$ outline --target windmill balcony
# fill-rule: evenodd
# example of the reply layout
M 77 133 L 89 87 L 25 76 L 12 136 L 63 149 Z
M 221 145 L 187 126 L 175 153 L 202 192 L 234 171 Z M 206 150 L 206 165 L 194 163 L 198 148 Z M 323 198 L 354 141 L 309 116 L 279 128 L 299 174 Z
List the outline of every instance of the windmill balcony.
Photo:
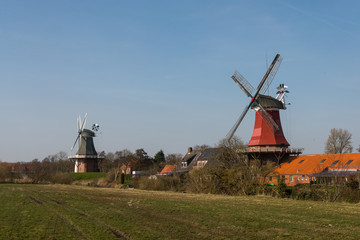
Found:
M 281 147 L 271 146 L 267 146 L 261 147 L 263 146 L 258 146 L 256 147 L 248 147 L 243 150 L 240 150 L 240 152 L 244 153 L 259 152 L 263 153 L 270 152 L 279 152 L 293 154 L 300 154 L 302 153 L 304 149 L 302 148 L 293 148 Z

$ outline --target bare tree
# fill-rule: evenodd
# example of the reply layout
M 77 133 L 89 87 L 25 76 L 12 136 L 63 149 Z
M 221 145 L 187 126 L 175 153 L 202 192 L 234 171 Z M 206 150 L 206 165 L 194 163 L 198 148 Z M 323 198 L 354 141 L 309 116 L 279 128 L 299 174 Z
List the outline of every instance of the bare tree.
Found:
M 330 130 L 330 134 L 326 142 L 325 148 L 325 152 L 326 154 L 347 153 L 351 153 L 353 149 L 351 143 L 350 139 L 351 141 L 352 134 L 347 131 L 347 130 L 339 128 L 339 129 L 334 128 Z
M 196 145 L 191 148 L 194 150 L 203 150 L 209 148 L 211 148 L 209 145 L 205 144 L 201 145 Z
M 182 154 L 178 153 L 173 154 L 175 153 L 171 154 L 168 154 L 166 157 L 166 164 L 177 164 L 182 158 L 183 157 Z

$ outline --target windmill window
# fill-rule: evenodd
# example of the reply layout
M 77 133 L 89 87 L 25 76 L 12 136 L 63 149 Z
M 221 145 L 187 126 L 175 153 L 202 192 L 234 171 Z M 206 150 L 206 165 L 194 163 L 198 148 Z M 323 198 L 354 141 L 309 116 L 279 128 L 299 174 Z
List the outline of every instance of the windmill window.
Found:
M 325 162 L 323 161 L 326 161 L 326 159 L 323 159 L 320 161 L 320 164 Z
M 334 165 L 338 163 L 340 161 L 338 160 L 335 161 L 331 164 Z
M 187 162 L 182 162 L 182 168 L 186 168 L 187 166 Z
M 297 164 L 302 164 L 300 163 L 304 162 L 304 159 L 302 160 Z
M 349 165 L 353 160 L 349 160 L 345 165 Z

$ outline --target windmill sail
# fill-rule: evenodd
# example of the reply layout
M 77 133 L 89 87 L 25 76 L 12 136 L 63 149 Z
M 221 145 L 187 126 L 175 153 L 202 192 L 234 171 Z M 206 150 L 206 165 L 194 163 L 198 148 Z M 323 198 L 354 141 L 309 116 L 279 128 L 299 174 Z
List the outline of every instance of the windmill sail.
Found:
M 255 90 L 253 86 L 237 71 L 235 69 L 234 76 L 233 74 L 232 78 L 235 82 L 243 91 L 248 97 L 252 97 L 252 95 Z
M 273 63 L 271 64 L 274 64 L 271 70 L 262 87 L 260 91 L 260 94 L 264 94 L 267 90 L 272 82 L 275 76 L 282 61 L 282 57 L 279 55 L 278 54 L 278 59 L 276 56 Z
M 232 138 L 238 127 L 242 121 L 248 111 L 250 107 L 248 106 L 246 106 L 242 113 L 236 122 L 235 125 L 234 125 L 226 136 L 226 139 L 229 140 Z

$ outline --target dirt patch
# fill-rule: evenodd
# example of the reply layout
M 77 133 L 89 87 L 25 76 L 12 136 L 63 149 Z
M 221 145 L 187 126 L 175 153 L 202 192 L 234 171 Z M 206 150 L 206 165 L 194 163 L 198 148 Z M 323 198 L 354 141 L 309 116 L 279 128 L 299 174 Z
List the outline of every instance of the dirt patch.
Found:
M 35 198 L 36 197 L 29 196 L 30 199 L 39 204 L 41 205 L 44 203 L 40 200 Z
M 57 200 L 52 199 L 50 200 L 58 204 L 59 205 L 63 205 L 64 203 L 64 202 Z

